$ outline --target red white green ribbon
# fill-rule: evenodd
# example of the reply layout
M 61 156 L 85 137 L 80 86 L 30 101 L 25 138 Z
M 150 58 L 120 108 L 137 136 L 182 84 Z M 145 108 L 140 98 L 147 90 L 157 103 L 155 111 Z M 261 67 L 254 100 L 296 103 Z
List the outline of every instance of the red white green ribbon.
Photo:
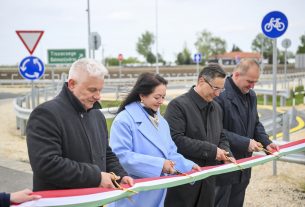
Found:
M 279 152 L 275 152 L 270 155 L 259 155 L 248 158 L 237 160 L 238 165 L 232 163 L 218 166 L 213 166 L 201 167 L 202 171 L 198 172 L 191 171 L 187 173 L 189 176 L 184 176 L 180 175 L 159 177 L 154 178 L 136 179 L 134 187 L 122 186 L 124 187 L 139 192 L 143 191 L 167 188 L 193 182 L 204 179 L 210 176 L 235 171 L 240 170 L 240 167 L 244 169 L 263 164 L 270 161 L 278 159 L 279 157 L 298 152 L 305 151 L 305 139 L 303 139 L 282 145 Z M 134 195 L 133 193 L 121 190 L 100 188 L 86 188 L 84 189 L 57 190 L 36 192 L 33 194 L 42 195 L 41 199 L 35 201 L 31 201 L 15 206 L 22 207 L 75 207 L 91 207 L 100 206 L 114 201 L 120 199 Z

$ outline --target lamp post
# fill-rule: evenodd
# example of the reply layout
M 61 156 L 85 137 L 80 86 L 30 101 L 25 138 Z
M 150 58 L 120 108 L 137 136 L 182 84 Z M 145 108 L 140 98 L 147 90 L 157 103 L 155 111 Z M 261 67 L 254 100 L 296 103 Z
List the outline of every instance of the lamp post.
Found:
M 87 10 L 86 10 L 88 14 L 87 18 L 88 16 L 88 53 L 90 59 L 91 57 L 91 53 L 90 38 L 90 33 L 91 35 L 90 26 L 90 0 L 87 0 Z
M 156 7 L 156 16 L 155 14 L 156 18 L 156 36 L 155 34 L 156 38 L 156 74 L 159 74 L 159 66 L 158 62 L 159 64 L 158 53 L 158 0 L 155 1 Z

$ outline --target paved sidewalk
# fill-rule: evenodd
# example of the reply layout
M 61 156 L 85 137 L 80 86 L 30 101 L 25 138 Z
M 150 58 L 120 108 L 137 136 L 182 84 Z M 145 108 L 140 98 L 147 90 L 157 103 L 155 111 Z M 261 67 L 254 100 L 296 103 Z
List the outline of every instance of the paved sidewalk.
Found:
M 0 159 L 0 192 L 12 192 L 21 190 L 27 188 L 32 189 L 32 173 L 30 165 L 27 163 L 12 160 L 1 158 Z

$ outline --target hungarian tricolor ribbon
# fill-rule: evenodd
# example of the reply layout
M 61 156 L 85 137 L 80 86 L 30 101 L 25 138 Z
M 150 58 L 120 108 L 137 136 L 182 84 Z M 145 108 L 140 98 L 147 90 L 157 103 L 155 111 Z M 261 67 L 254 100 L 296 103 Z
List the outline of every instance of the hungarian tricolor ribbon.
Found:
M 239 170 L 253 167 L 279 158 L 286 155 L 305 151 L 305 139 L 294 141 L 280 146 L 280 151 L 267 155 L 258 155 L 248 158 L 238 160 L 234 163 L 225 164 L 217 166 L 209 166 L 200 168 L 203 171 L 192 171 L 185 173 L 189 176 L 173 175 L 160 177 L 139 179 L 134 180 L 135 183 L 133 187 L 124 186 L 120 189 L 92 188 L 77 189 L 57 190 L 44 191 L 34 192 L 34 194 L 40 195 L 43 197 L 38 200 L 26 202 L 22 204 L 12 206 L 25 207 L 66 207 L 70 206 L 77 207 L 92 207 L 104 205 L 111 202 L 134 195 L 134 192 L 138 192 L 151 190 L 162 189 L 185 184 L 204 179 L 210 176 Z

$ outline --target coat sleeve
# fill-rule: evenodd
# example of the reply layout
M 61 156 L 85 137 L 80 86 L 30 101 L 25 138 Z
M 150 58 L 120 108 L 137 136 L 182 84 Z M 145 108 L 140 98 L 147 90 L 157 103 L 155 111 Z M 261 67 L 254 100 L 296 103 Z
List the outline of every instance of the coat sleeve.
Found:
M 106 171 L 109 172 L 114 172 L 114 173 L 122 178 L 128 175 L 126 171 L 123 168 L 120 163 L 118 158 L 114 152 L 113 152 L 111 148 L 107 143 L 106 156 Z M 107 139 L 108 141 L 108 137 L 107 135 Z M 108 132 L 107 133 L 108 135 Z
M 182 107 L 175 101 L 171 101 L 167 108 L 164 116 L 168 123 L 170 128 L 171 135 L 178 149 L 178 152 L 189 158 L 194 159 L 212 160 L 214 161 L 216 157 L 217 146 L 207 141 L 204 141 L 199 138 L 186 136 L 187 121 L 185 118 L 185 113 Z
M 62 151 L 62 141 L 61 126 L 58 125 L 59 122 L 51 111 L 46 108 L 38 107 L 31 113 L 27 126 L 26 135 L 27 133 L 27 141 L 30 163 L 34 173 L 38 177 L 56 185 L 59 188 L 73 188 L 92 187 L 96 187 L 100 184 L 101 178 L 100 170 L 98 166 L 93 164 L 77 162 L 68 158 L 65 158 Z
M 165 159 L 160 157 L 153 156 L 139 153 L 133 151 L 133 142 L 135 142 L 134 137 L 133 137 L 130 124 L 125 121 L 116 119 L 113 123 L 111 128 L 110 135 L 110 145 L 118 157 L 122 165 L 129 175 L 130 175 L 142 178 L 147 177 L 157 177 L 161 175 L 163 166 Z
M 194 162 L 185 158 L 184 156 L 177 152 L 177 147 L 173 140 L 172 139 L 170 134 L 170 130 L 168 128 L 167 138 L 168 136 L 169 148 L 169 154 L 168 159 L 173 160 L 175 163 L 175 168 L 181 172 L 187 172 L 192 170 L 192 168 L 195 164 Z
M 9 207 L 10 205 L 10 194 L 4 193 L 6 192 L 1 192 L 0 195 L 0 206 L 3 207 Z
M 259 142 L 266 148 L 266 146 L 268 146 L 271 142 L 271 140 L 270 140 L 268 135 L 265 130 L 264 126 L 262 124 L 259 120 L 259 117 L 257 113 L 256 115 L 256 123 L 255 132 L 254 137 L 255 135 L 254 139 Z
M 247 153 L 250 141 L 250 138 L 243 136 L 228 130 L 224 128 L 223 131 L 223 133 L 226 138 L 229 142 L 229 145 L 230 149 L 234 149 L 234 151 L 237 151 L 241 153 Z M 227 97 L 220 96 L 218 97 L 216 97 L 215 100 L 220 106 L 224 114 L 226 109 L 225 104 L 224 98 L 226 98 Z M 225 123 L 231 120 L 223 120 L 223 125 L 229 125 Z

